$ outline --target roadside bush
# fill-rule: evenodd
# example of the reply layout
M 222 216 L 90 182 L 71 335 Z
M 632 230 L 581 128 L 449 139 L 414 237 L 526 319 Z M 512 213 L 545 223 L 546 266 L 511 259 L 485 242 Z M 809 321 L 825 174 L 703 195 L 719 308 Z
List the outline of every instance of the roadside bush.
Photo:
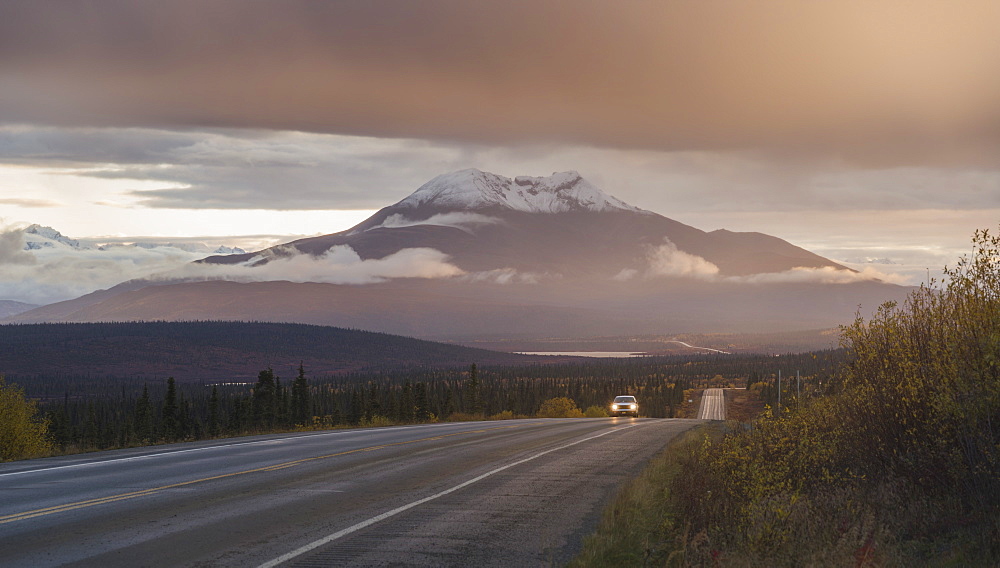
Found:
M 701 444 L 685 446 L 677 461 L 681 470 L 663 489 L 666 511 L 658 548 L 675 551 L 665 561 L 669 566 L 765 566 L 1000 565 L 1000 397 L 1000 238 L 977 230 L 973 254 L 946 271 L 947 281 L 921 286 L 901 305 L 887 303 L 869 320 L 860 317 L 842 329 L 842 343 L 851 354 L 827 395 L 800 401 L 779 411 L 768 409 L 751 424 L 727 423 L 730 432 L 706 437 Z
M 0 461 L 18 460 L 46 455 L 53 449 L 48 432 L 48 421 L 40 417 L 36 404 L 25 397 L 23 389 L 15 386 L 6 384 L 4 378 L 0 374 Z
M 595 418 L 608 417 L 608 414 L 604 407 L 593 405 L 584 410 L 584 416 L 590 418 Z
M 489 420 L 510 420 L 516 418 L 513 412 L 509 410 L 505 410 L 498 413 L 494 414 L 489 417 Z
M 538 417 L 549 418 L 580 418 L 585 416 L 579 409 L 574 401 L 567 397 L 557 397 L 546 400 L 542 403 L 537 415 Z
M 453 412 L 447 416 L 447 421 L 452 422 L 457 422 L 478 421 L 486 419 L 483 415 L 472 414 L 460 412 Z

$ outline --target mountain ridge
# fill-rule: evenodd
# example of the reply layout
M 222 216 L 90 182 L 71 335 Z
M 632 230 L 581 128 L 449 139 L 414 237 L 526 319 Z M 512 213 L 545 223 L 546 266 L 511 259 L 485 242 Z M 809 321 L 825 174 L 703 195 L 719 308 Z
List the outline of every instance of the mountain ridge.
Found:
M 180 273 L 154 281 L 136 281 L 6 318 L 8 322 L 168 320 L 214 319 L 298 322 L 381 331 L 432 339 L 450 339 L 513 336 L 563 336 L 688 332 L 814 329 L 849 323 L 861 305 L 866 313 L 887 300 L 902 300 L 908 288 L 882 283 L 781 239 L 767 234 L 701 230 L 653 212 L 637 209 L 592 186 L 574 171 L 543 178 L 508 178 L 475 170 L 463 170 L 435 178 L 403 199 L 345 231 L 297 240 L 246 254 L 206 257 Z

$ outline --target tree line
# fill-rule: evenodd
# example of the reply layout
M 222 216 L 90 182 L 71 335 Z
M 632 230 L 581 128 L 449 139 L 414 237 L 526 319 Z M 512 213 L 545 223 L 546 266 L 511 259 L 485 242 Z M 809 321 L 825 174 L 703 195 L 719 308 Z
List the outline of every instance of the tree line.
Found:
M 431 369 L 405 370 L 392 373 L 357 373 L 338 376 L 310 377 L 301 363 L 292 379 L 283 379 L 271 368 L 260 371 L 255 380 L 205 384 L 173 380 L 139 381 L 107 377 L 100 380 L 69 377 L 44 380 L 30 377 L 24 384 L 29 395 L 40 399 L 53 441 L 63 449 L 102 449 L 286 430 L 524 416 L 535 416 L 545 401 L 564 396 L 581 409 L 593 407 L 605 409 L 615 395 L 628 394 L 638 397 L 644 417 L 677 417 L 691 389 L 719 386 L 742 387 L 755 383 L 759 387 L 773 383 L 779 367 L 796 368 L 814 385 L 843 354 L 838 351 L 780 356 L 713 355 L 602 360 L 547 365 L 471 367 L 460 370 Z M 63 386 L 61 397 L 54 394 Z

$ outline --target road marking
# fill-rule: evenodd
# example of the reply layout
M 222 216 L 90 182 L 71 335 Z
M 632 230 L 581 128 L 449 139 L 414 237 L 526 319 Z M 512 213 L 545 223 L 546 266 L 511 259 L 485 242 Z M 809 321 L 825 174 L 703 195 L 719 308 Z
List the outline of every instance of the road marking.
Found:
M 698 413 L 697 418 L 701 419 L 716 420 L 725 420 L 725 407 L 724 390 L 720 388 L 709 388 L 704 391 Z
M 268 445 L 293 440 L 322 436 L 355 434 L 364 430 L 351 429 L 329 432 L 321 432 L 283 438 L 238 442 L 187 449 L 162 451 L 157 453 L 81 463 L 4 473 L 0 473 L 0 477 L 4 477 L 74 468 L 96 466 L 120 462 L 129 462 L 179 454 L 251 445 Z M 392 427 L 393 431 L 418 428 L 451 426 L 455 424 L 439 424 L 437 425 L 404 426 Z M 480 431 L 464 431 L 468 432 L 482 432 Z
M 53 506 L 45 508 L 0 516 L 0 525 L 52 514 L 150 495 L 164 490 L 187 486 L 199 483 L 254 473 L 273 471 L 290 467 L 308 462 L 326 459 L 362 452 L 373 451 L 396 446 L 406 445 L 472 433 L 484 433 L 495 430 L 508 429 L 540 424 L 541 423 L 530 423 L 526 424 L 509 425 L 471 431 L 464 431 L 407 441 L 383 444 L 361 448 L 330 454 L 305 458 L 252 469 L 224 474 L 110 496 Z
M 420 505 L 449 494 L 480 481 L 502 471 L 533 460 L 550 453 L 567 448 L 629 428 L 637 426 L 639 424 L 631 424 L 606 431 L 600 434 L 544 451 L 529 457 L 494 469 L 443 491 L 396 508 L 331 534 L 262 564 L 257 568 L 272 568 L 336 540 Z

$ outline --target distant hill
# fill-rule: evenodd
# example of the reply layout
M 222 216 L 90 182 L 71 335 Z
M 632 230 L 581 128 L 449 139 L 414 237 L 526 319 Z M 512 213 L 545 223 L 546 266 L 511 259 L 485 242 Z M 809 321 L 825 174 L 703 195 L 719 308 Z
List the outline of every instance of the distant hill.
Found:
M 301 361 L 310 377 L 354 371 L 371 371 L 418 367 L 442 368 L 466 366 L 470 364 L 530 363 L 540 358 L 432 342 L 381 333 L 302 324 L 223 322 L 130 322 L 126 323 L 79 323 L 0 325 L 0 374 L 17 376 L 54 375 L 104 376 L 161 378 L 172 376 L 179 380 L 254 378 L 260 370 L 271 367 L 281 376 L 291 376 Z
M 22 313 L 39 307 L 38 305 L 10 300 L 0 300 L 0 318 L 4 318 Z

